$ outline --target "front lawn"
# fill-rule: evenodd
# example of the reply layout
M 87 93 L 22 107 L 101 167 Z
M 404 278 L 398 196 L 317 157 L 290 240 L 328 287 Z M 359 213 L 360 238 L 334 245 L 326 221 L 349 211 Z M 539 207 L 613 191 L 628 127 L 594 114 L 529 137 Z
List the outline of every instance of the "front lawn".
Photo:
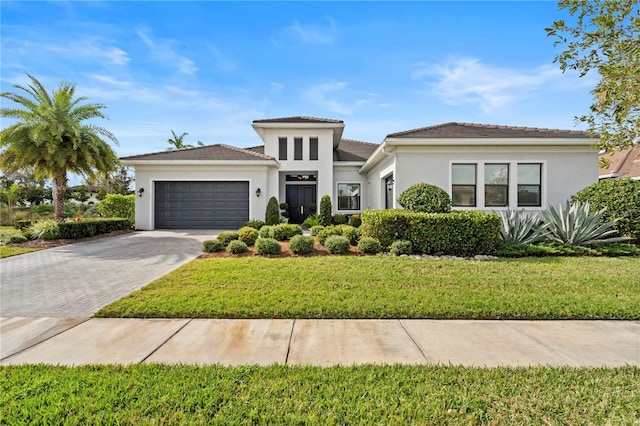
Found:
M 0 246 L 0 258 L 4 258 L 31 252 L 40 250 L 37 248 L 28 248 L 20 247 L 4 246 Z
M 185 265 L 138 291 L 104 308 L 95 315 L 101 317 L 237 318 L 415 318 L 472 319 L 640 319 L 640 258 L 542 258 L 504 259 L 492 261 L 417 260 L 385 256 L 345 257 L 330 256 L 271 259 L 258 257 L 245 258 L 198 259 Z
M 299 367 L 273 366 L 268 367 L 170 366 L 153 364 L 128 366 L 91 366 L 72 368 L 39 365 L 2 367 L 0 386 L 0 423 L 21 425 L 62 424 L 112 424 L 145 425 L 172 424 L 198 425 L 255 424 L 308 424 L 312 425 L 373 424 L 482 424 L 503 425 L 526 424 L 637 424 L 640 420 L 640 399 L 638 395 L 640 369 L 636 367 L 605 368 L 498 368 L 492 369 L 443 366 L 415 366 Z

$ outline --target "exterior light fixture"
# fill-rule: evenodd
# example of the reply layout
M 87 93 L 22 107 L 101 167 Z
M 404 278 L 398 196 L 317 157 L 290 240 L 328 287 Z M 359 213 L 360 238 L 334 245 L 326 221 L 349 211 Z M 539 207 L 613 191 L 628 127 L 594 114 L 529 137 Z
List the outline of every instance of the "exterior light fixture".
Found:
M 258 187 L 255 192 L 256 196 L 256 197 L 260 197 L 261 191 L 260 187 L 259 189 Z
M 144 188 L 141 187 L 137 192 L 138 192 L 139 197 L 143 197 L 142 196 L 144 192 Z
M 394 181 L 393 179 L 391 180 L 387 183 L 387 190 L 389 190 L 389 191 L 393 190 Z

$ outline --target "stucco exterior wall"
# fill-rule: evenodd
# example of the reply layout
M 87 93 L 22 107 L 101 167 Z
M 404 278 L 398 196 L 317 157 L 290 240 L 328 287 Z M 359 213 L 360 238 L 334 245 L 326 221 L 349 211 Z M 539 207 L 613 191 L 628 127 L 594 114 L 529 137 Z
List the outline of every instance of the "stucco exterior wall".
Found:
M 366 174 L 366 177 L 368 185 L 367 197 L 369 201 L 363 207 L 363 209 L 380 209 L 385 208 L 385 178 L 390 175 L 396 176 L 396 155 L 391 154 L 386 160 L 382 161 Z M 394 206 L 397 207 L 397 197 L 400 193 L 396 191 L 396 186 L 395 183 L 392 190 L 393 196 Z

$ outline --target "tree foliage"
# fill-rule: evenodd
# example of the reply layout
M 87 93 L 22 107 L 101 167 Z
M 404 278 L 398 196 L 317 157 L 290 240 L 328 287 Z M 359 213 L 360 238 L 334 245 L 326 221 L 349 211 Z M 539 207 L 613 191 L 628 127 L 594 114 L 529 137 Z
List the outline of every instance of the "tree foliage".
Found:
M 52 178 L 55 190 L 54 195 L 55 218 L 58 222 L 64 220 L 64 204 L 69 172 L 91 176 L 97 171 L 105 173 L 114 170 L 119 163 L 118 158 L 110 146 L 103 138 L 107 138 L 117 144 L 117 138 L 106 129 L 86 122 L 99 118 L 107 118 L 103 111 L 105 105 L 92 103 L 83 103 L 90 98 L 75 96 L 75 84 L 64 82 L 50 95 L 39 81 L 31 75 L 27 74 L 32 83 L 25 85 L 13 85 L 23 93 L 2 92 L 0 96 L 18 105 L 14 108 L 1 107 L 1 117 L 16 119 L 15 123 L 3 129 L 0 134 L 0 165 L 5 173 L 10 173 L 33 166 L 37 177 Z
M 551 27 L 545 29 L 548 35 L 555 38 L 554 46 L 562 46 L 565 50 L 555 56 L 555 62 L 559 63 L 562 71 L 577 70 L 582 78 L 593 70 L 599 74 L 600 80 L 592 91 L 593 99 L 589 114 L 578 116 L 577 120 L 588 124 L 590 131 L 600 134 L 599 147 L 610 152 L 628 147 L 640 139 L 640 14 L 639 0 L 609 0 L 597 1 L 575 0 L 559 0 L 559 8 L 569 12 L 573 22 L 562 20 L 555 21 Z
M 114 217 L 128 219 L 134 222 L 135 216 L 135 195 L 108 194 L 97 206 L 96 209 L 101 216 L 110 218 Z
M 265 215 L 265 219 L 266 225 L 275 225 L 280 223 L 280 212 L 278 202 L 276 197 L 271 197 L 268 202 L 266 209 Z
M 401 206 L 409 211 L 428 213 L 448 213 L 451 209 L 451 200 L 447 192 L 437 186 L 421 182 L 412 185 L 400 194 L 398 201 Z

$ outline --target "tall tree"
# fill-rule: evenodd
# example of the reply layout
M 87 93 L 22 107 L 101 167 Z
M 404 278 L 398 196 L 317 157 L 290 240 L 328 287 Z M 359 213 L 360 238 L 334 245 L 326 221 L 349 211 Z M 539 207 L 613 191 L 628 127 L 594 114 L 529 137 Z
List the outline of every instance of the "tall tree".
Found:
M 69 172 L 92 176 L 97 172 L 110 172 L 118 166 L 119 160 L 109 144 L 102 137 L 106 138 L 117 144 L 117 139 L 110 131 L 86 121 L 99 118 L 106 119 L 106 115 L 102 111 L 105 105 L 93 103 L 83 103 L 90 98 L 84 97 L 75 97 L 75 84 L 64 82 L 50 96 L 40 82 L 33 75 L 27 74 L 32 83 L 25 86 L 17 84 L 13 86 L 26 94 L 3 92 L 0 96 L 19 105 L 15 108 L 1 108 L 1 116 L 16 119 L 15 123 L 0 132 L 0 165 L 7 174 L 34 165 L 37 177 L 49 177 L 54 181 L 54 202 L 55 220 L 60 221 L 64 220 L 64 204 Z
M 568 23 L 563 20 L 555 21 L 551 27 L 545 29 L 548 35 L 555 38 L 554 46 L 562 46 L 566 49 L 557 55 L 554 62 L 558 62 L 562 71 L 577 70 L 582 78 L 594 69 L 600 74 L 600 80 L 592 91 L 593 97 L 590 113 L 576 118 L 580 121 L 587 123 L 591 131 L 600 134 L 599 147 L 609 152 L 622 149 L 640 141 L 640 9 L 638 0 L 559 0 L 559 9 L 568 11 L 574 22 Z
M 184 138 L 189 134 L 185 132 L 179 136 L 171 129 L 172 137 L 167 140 L 170 146 L 167 150 L 174 150 L 174 149 L 178 150 L 188 148 L 192 148 L 195 146 L 188 144 L 184 144 Z

